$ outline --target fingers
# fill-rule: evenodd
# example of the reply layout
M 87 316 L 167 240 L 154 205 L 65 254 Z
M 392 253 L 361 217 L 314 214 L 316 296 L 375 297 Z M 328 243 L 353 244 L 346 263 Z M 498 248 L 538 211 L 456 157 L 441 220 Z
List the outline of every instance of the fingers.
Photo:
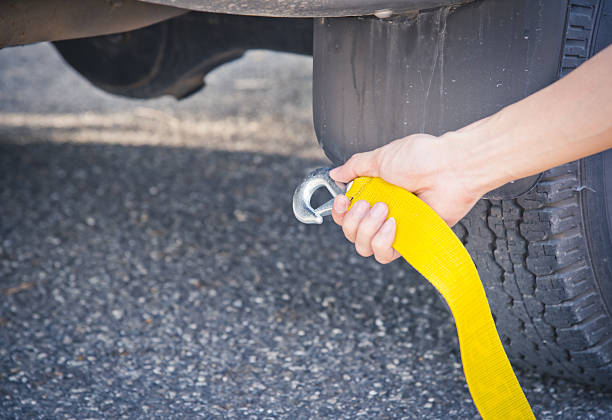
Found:
M 376 203 L 370 210 L 366 216 L 364 217 L 359 225 L 356 235 L 355 246 L 356 250 L 361 256 L 368 257 L 374 253 L 371 244 L 373 239 L 383 224 L 388 213 L 388 209 L 385 203 Z
M 379 177 L 379 149 L 376 150 L 364 153 L 358 153 L 354 155 L 344 164 L 330 171 L 330 176 L 335 180 L 340 182 L 347 183 L 360 176 L 366 176 Z
M 371 242 L 372 249 L 376 260 L 382 264 L 386 264 L 400 257 L 400 254 L 392 247 L 395 237 L 396 227 L 395 218 L 388 218 L 373 238 Z
M 358 229 L 360 224 L 364 217 L 368 214 L 370 207 L 369 203 L 363 200 L 358 200 L 352 207 L 344 216 L 342 227 L 344 233 L 346 238 L 351 242 L 355 242 Z
M 335 197 L 332 209 L 332 217 L 336 224 L 342 226 L 343 222 L 344 216 L 350 205 L 350 200 L 345 195 L 339 195 Z
M 395 220 L 391 218 L 385 221 L 388 214 L 388 207 L 383 203 L 377 203 L 371 208 L 367 202 L 362 200 L 356 202 L 350 210 L 346 211 L 349 201 L 345 196 L 338 196 L 334 203 L 332 214 L 336 223 L 342 226 L 345 237 L 355 244 L 355 248 L 358 254 L 365 257 L 374 256 L 379 263 L 386 264 L 396 259 L 401 255 L 391 247 L 395 238 L 396 227 Z

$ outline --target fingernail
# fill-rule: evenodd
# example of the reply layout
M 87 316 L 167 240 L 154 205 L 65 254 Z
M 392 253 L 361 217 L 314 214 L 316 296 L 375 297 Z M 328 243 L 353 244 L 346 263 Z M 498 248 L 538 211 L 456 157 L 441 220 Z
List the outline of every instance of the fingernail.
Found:
M 395 220 L 392 216 L 391 218 L 387 219 L 381 228 L 381 233 L 385 235 L 392 234 L 395 228 Z
M 337 173 L 337 169 L 339 168 L 333 168 L 335 169 L 330 170 L 329 174 L 331 178 L 335 179 L 335 174 Z
M 373 217 L 378 218 L 385 216 L 387 212 L 387 208 L 386 204 L 379 202 L 372 206 L 371 213 L 370 213 Z
M 335 212 L 341 213 L 345 213 L 348 208 L 350 204 L 350 200 L 347 197 L 343 195 L 338 195 L 340 196 L 337 196 L 333 203 L 333 207 Z

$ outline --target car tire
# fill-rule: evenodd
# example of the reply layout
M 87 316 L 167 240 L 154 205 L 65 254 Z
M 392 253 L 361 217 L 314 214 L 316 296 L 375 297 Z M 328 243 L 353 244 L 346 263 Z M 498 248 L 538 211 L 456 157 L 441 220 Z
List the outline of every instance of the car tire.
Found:
M 503 0 L 486 0 L 381 19 L 366 17 L 315 20 L 313 98 L 315 129 L 324 151 L 334 164 L 340 164 L 355 153 L 374 149 L 394 139 L 421 132 L 439 135 L 462 127 L 519 100 L 564 76 L 612 41 L 612 0 L 545 0 L 538 2 Z M 607 152 L 558 167 L 536 176 L 498 188 L 479 201 L 472 211 L 454 228 L 476 262 L 502 342 L 513 365 L 612 389 L 612 151 Z
M 514 365 L 610 389 L 612 385 L 612 222 L 612 150 L 546 171 L 534 189 L 515 199 L 503 200 L 483 200 L 454 228 L 474 259 L 484 285 L 499 333 L 507 353 Z M 561 77 L 612 41 L 612 1 L 575 1 L 569 6 L 560 70 Z

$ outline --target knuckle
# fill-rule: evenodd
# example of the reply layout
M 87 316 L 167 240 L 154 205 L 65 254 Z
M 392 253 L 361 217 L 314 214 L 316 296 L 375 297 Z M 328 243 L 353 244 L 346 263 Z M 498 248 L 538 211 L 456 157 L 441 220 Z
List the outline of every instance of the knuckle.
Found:
M 377 253 L 374 254 L 374 255 L 377 262 L 378 262 L 381 264 L 388 264 L 391 260 L 388 256 L 384 255 L 381 255 Z
M 355 160 L 354 160 L 353 164 L 356 170 L 361 173 L 369 173 L 372 169 L 372 160 L 368 153 L 359 153 L 354 156 Z
M 370 250 L 373 249 L 373 238 L 376 232 L 376 227 L 364 222 L 360 225 L 356 235 L 356 242 L 363 244 L 367 244 L 367 247 L 362 245 L 362 248 L 366 248 Z
M 362 153 L 359 158 L 360 166 L 361 171 L 365 172 L 369 172 L 373 169 L 372 160 L 368 154 L 364 153 Z
M 378 153 L 373 153 L 367 161 L 367 170 L 373 173 L 378 173 L 377 169 L 381 166 L 379 164 L 379 160 L 378 156 L 381 155 Z
M 373 164 L 380 168 L 384 167 L 384 163 L 386 156 L 386 151 L 389 149 L 384 147 L 377 150 L 373 157 Z
M 341 215 L 332 210 L 332 218 L 336 224 L 341 225 L 342 225 L 342 219 Z
M 355 246 L 356 251 L 360 256 L 364 257 L 368 257 L 372 255 L 373 254 L 371 250 L 370 249 L 366 249 L 363 247 L 357 244 Z
M 380 252 L 381 253 L 385 251 L 389 248 L 381 237 L 377 235 L 372 240 L 372 247 L 376 252 Z
M 364 155 L 363 151 L 358 153 L 356 153 L 349 159 L 353 161 L 353 162 L 361 160 Z
M 343 228 L 343 232 L 347 240 L 348 240 L 351 242 L 355 242 L 355 233 L 354 229 L 351 228 L 348 223 L 345 222 L 342 227 Z
M 355 210 L 355 209 L 351 209 L 344 215 L 342 223 L 344 233 L 353 243 L 357 237 L 357 233 L 362 225 L 363 213 Z
M 345 166 L 350 169 L 353 170 L 355 165 L 356 165 L 359 160 L 359 153 L 357 153 L 350 157 L 346 163 Z

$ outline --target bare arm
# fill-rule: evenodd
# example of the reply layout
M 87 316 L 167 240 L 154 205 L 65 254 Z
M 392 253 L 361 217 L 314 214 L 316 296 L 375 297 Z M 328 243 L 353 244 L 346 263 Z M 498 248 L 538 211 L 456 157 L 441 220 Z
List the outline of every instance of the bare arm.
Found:
M 346 183 L 357 176 L 377 176 L 413 192 L 426 202 L 451 226 L 464 217 L 483 194 L 506 183 L 607 149 L 612 147 L 612 46 L 609 46 L 564 78 L 528 97 L 503 109 L 497 113 L 454 132 L 449 132 L 439 137 L 417 134 L 393 142 L 371 152 L 354 155 L 348 162 L 332 171 L 332 178 Z M 370 209 L 367 203 L 360 203 L 347 212 L 348 198 L 338 195 L 333 212 L 334 221 L 342 226 L 346 237 L 355 244 L 358 253 L 364 256 L 375 255 L 378 261 L 386 263 L 399 256 L 391 247 L 395 233 L 394 220 L 384 222 L 388 211 L 380 206 Z
M 612 147 L 612 45 L 592 58 L 566 77 L 522 100 L 501 110 L 497 114 L 448 135 L 450 143 L 457 139 L 456 145 L 470 155 L 464 170 L 475 180 L 476 192 L 482 194 L 506 183 L 607 149 Z

